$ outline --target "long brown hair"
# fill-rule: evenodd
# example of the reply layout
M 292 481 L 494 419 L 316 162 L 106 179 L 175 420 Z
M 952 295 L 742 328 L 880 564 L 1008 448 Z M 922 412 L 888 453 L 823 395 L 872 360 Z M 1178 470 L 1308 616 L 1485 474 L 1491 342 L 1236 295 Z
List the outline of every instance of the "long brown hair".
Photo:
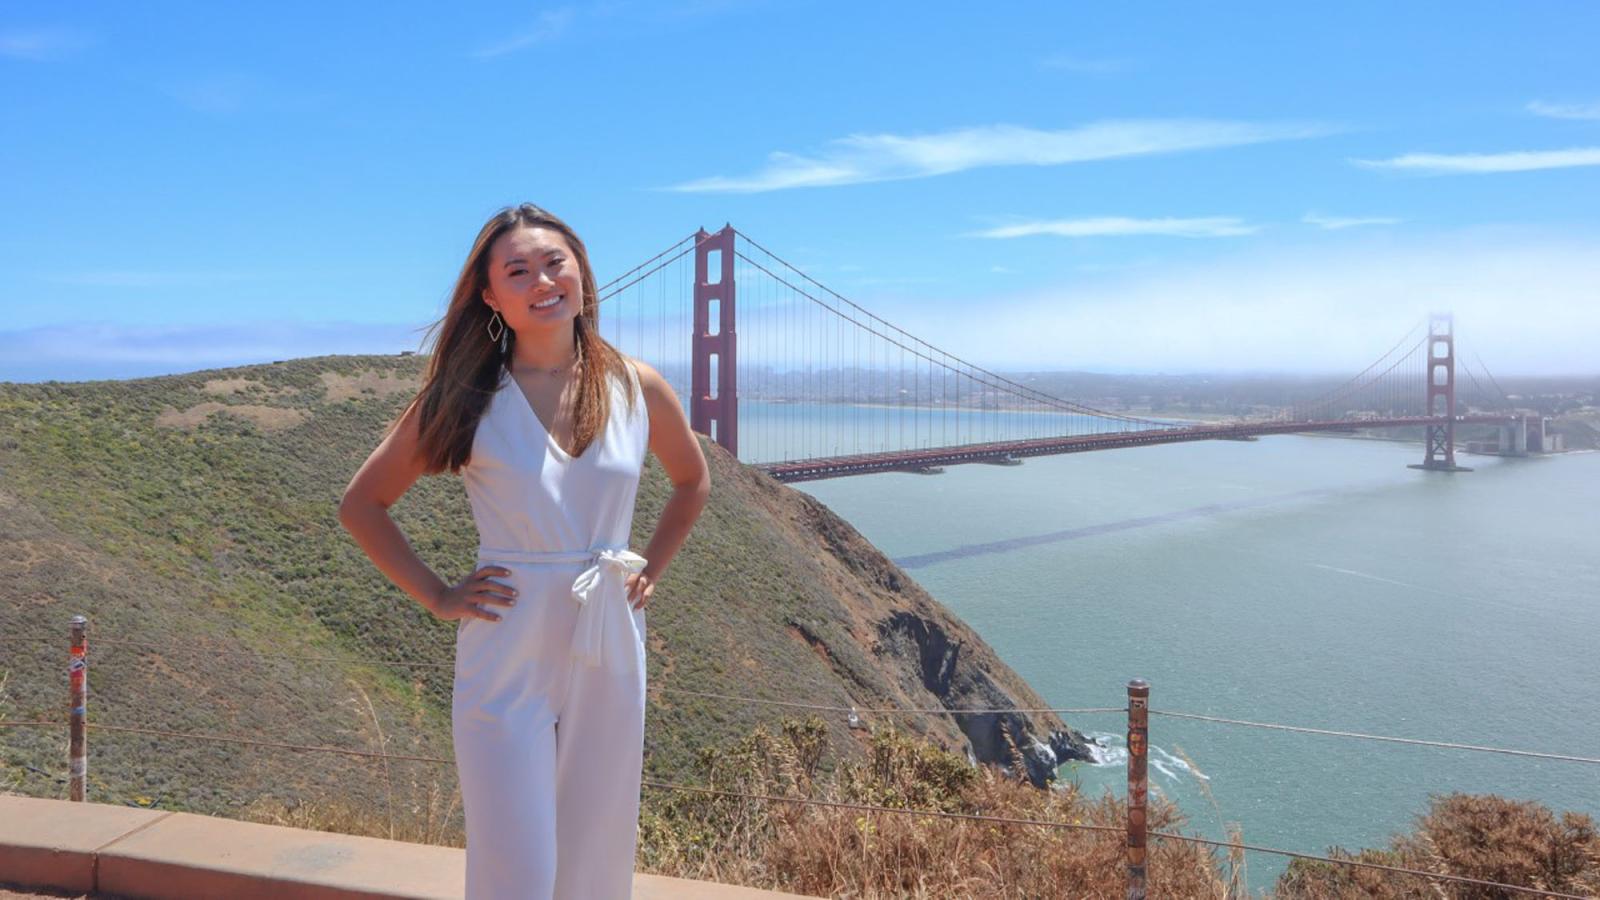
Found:
M 580 456 L 610 418 L 610 376 L 629 384 L 629 374 L 622 354 L 600 336 L 597 320 L 598 291 L 585 246 L 566 222 L 532 203 L 501 209 L 482 226 L 457 279 L 446 313 L 427 332 L 435 338 L 423 384 L 407 408 L 419 406 L 419 451 L 426 461 L 426 473 L 456 472 L 468 463 L 475 432 L 515 348 L 515 333 L 509 331 L 505 352 L 488 337 L 487 326 L 493 313 L 481 297 L 487 284 L 489 251 L 495 240 L 508 231 L 524 227 L 547 227 L 563 235 L 580 267 L 582 290 L 581 312 L 574 322 L 574 342 L 581 361 L 574 410 L 574 446 L 571 456 Z M 624 391 L 630 412 L 634 406 L 634 391 Z

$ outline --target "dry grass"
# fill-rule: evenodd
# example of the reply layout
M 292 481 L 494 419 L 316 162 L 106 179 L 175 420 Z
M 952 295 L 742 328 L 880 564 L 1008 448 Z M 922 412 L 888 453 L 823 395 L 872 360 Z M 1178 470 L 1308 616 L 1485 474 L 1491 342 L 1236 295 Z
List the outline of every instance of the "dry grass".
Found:
M 1174 752 L 1189 767 L 1202 794 L 1213 811 L 1220 829 L 1226 834 L 1229 845 L 1225 863 L 1226 897 L 1247 897 L 1248 870 L 1246 854 L 1242 846 L 1243 840 L 1242 824 L 1238 822 L 1223 822 L 1221 809 L 1209 787 L 1209 779 L 1181 747 L 1175 745 Z
M 784 719 L 777 734 L 759 727 L 732 747 L 702 751 L 698 781 L 719 790 L 1111 827 L 1115 831 L 1097 832 L 818 807 L 782 802 L 652 790 L 646 793 L 640 821 L 639 870 L 653 873 L 840 898 L 1035 897 L 1120 898 L 1125 894 L 1124 807 L 1110 796 L 1091 801 L 1072 788 L 1046 791 L 1006 776 L 999 767 L 974 768 L 960 757 L 891 729 L 873 734 L 867 758 L 846 763 L 825 778 L 819 774 L 828 743 L 824 721 Z M 434 765 L 430 778 L 399 778 L 386 766 L 387 798 L 363 807 L 345 800 L 291 803 L 265 797 L 247 809 L 245 818 L 270 824 L 463 847 L 454 772 Z M 1152 897 L 1225 898 L 1234 896 L 1209 851 L 1186 843 L 1156 841 L 1151 845 L 1149 890 Z M 1150 809 L 1151 828 L 1180 830 L 1186 822 L 1174 806 L 1157 800 Z M 373 749 L 392 749 L 378 718 L 353 705 Z
M 21 775 L 13 766 L 0 759 L 0 792 L 9 793 L 14 792 L 20 783 Z M 7 690 L 9 679 L 9 671 L 0 671 L 0 719 L 10 718 L 10 705 Z
M 418 389 L 419 383 L 416 379 L 399 374 L 392 375 L 369 370 L 353 374 L 343 374 L 335 372 L 324 372 L 319 376 L 326 390 L 326 401 L 332 403 L 351 399 L 366 398 L 383 399 L 395 394 L 411 394 Z
M 193 429 L 219 413 L 223 413 L 239 416 L 252 422 L 267 433 L 294 427 L 307 419 L 307 414 L 299 409 L 245 404 L 226 404 L 213 401 L 208 401 L 180 410 L 169 408 L 162 411 L 155 419 L 156 426 L 185 429 Z
M 244 378 L 210 379 L 203 384 L 202 389 L 205 393 L 215 395 L 228 396 L 253 389 L 265 389 L 265 385 L 256 380 Z
M 1539 803 L 1514 801 L 1491 795 L 1453 794 L 1435 798 L 1413 833 L 1396 837 L 1388 850 L 1367 849 L 1354 854 L 1334 848 L 1331 857 L 1427 871 L 1584 896 L 1600 896 L 1600 836 L 1591 817 L 1568 812 L 1559 816 Z M 1295 861 L 1278 881 L 1278 896 L 1286 898 L 1377 898 L 1381 900 L 1490 900 L 1521 895 L 1495 888 L 1439 882 L 1343 866 Z
M 641 815 L 638 867 L 657 874 L 855 900 L 962 897 L 1111 899 L 1125 896 L 1125 806 L 1110 796 L 1088 799 L 1074 787 L 1041 791 L 993 766 L 973 768 L 964 759 L 892 728 L 871 734 L 868 754 L 822 774 L 829 741 L 823 719 L 784 719 L 776 732 L 760 726 L 729 748 L 708 748 L 700 754 L 697 783 L 730 792 L 1108 827 L 1113 831 L 1092 831 L 823 807 L 775 800 L 647 790 Z M 1600 897 L 1600 836 L 1588 816 L 1553 813 L 1542 805 L 1487 796 L 1453 795 L 1437 799 L 1412 834 L 1397 837 L 1389 850 L 1330 851 L 1330 856 Z M 341 800 L 296 803 L 264 799 L 248 809 L 246 818 L 281 825 L 463 847 L 455 773 L 435 765 L 405 778 L 385 764 L 386 795 L 373 806 Z M 1513 896 L 1506 892 L 1296 860 L 1279 880 L 1273 897 L 1312 900 L 1484 900 Z M 1242 851 L 1234 846 L 1224 856 L 1188 842 L 1155 840 L 1149 849 L 1148 890 L 1150 897 L 1231 899 L 1248 897 Z M 390 750 L 391 741 L 365 692 L 357 685 L 358 701 L 351 706 L 372 749 Z M 1187 821 L 1172 803 L 1153 798 L 1148 821 L 1152 831 L 1182 831 Z M 1241 841 L 1237 823 L 1225 823 L 1231 840 Z
M 458 782 L 453 768 L 434 763 L 402 762 L 380 759 L 384 805 L 379 809 L 346 796 L 310 801 L 262 797 L 246 809 L 242 819 L 306 829 L 384 838 L 392 840 L 462 847 L 465 843 Z M 378 712 L 367 690 L 351 678 L 350 683 L 358 697 L 349 705 L 372 752 L 425 756 L 430 748 L 414 738 L 399 748 L 391 746 L 393 738 L 385 732 Z M 413 735 L 422 734 L 421 709 L 419 704 L 406 732 Z
M 1112 898 L 1126 895 L 1122 803 L 1108 797 L 1092 801 L 1071 788 L 1045 791 L 1002 775 L 997 767 L 972 768 L 962 758 L 891 730 L 874 733 L 867 759 L 844 763 L 827 782 L 816 778 L 819 748 L 825 744 L 822 720 L 785 720 L 780 736 L 759 728 L 733 748 L 706 753 L 701 759 L 706 783 L 722 790 L 1111 827 L 1114 831 L 1098 832 L 821 807 L 782 802 L 677 793 L 651 794 L 641 821 L 641 868 L 663 874 L 841 898 L 1036 897 Z M 1228 897 L 1228 889 L 1208 851 L 1187 843 L 1155 842 L 1150 849 L 1150 897 Z M 1173 805 L 1157 802 L 1151 807 L 1150 827 L 1165 830 L 1181 829 L 1185 821 Z

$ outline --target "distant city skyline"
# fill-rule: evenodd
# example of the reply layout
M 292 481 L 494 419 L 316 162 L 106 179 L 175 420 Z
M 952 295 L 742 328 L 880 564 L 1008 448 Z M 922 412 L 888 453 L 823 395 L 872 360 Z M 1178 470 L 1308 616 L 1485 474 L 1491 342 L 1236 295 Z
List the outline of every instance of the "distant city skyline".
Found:
M 1356 3 L 1329 10 L 1256 3 L 1217 9 L 1174 4 L 1095 8 L 1019 3 L 980 15 L 953 5 L 686 0 L 606 3 L 354 6 L 15 4 L 0 14 L 0 93 L 9 115 L 0 130 L 0 381 L 131 377 L 323 354 L 412 351 L 437 315 L 478 225 L 499 205 L 531 199 L 569 220 L 586 239 L 602 282 L 696 229 L 731 222 L 860 305 L 945 349 L 996 369 L 1125 372 L 1353 372 L 1428 311 L 1453 310 L 1462 342 L 1506 377 L 1600 372 L 1600 86 L 1591 46 L 1600 6 Z

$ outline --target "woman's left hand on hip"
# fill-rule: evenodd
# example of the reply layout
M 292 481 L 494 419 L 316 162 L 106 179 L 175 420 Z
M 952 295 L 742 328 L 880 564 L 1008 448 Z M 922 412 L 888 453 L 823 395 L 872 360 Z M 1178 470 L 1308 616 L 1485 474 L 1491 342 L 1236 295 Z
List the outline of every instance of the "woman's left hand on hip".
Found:
M 629 574 L 626 579 L 627 597 L 632 609 L 642 609 L 649 603 L 655 587 L 655 578 L 645 573 L 639 572 Z

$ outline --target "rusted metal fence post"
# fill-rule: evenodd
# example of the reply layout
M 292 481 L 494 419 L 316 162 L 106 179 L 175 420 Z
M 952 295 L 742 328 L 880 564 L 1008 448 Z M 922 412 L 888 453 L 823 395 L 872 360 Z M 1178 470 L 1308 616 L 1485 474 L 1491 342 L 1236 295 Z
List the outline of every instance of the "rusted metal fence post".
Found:
M 69 800 L 83 802 L 86 798 L 87 752 L 86 737 L 87 653 L 87 619 L 79 614 L 71 619 L 71 641 L 69 661 L 70 710 L 69 719 L 70 727 L 69 750 L 70 763 Z
M 1127 762 L 1127 900 L 1146 900 L 1147 826 L 1147 807 L 1148 713 L 1149 683 L 1143 679 L 1133 679 L 1127 686 L 1128 703 Z

